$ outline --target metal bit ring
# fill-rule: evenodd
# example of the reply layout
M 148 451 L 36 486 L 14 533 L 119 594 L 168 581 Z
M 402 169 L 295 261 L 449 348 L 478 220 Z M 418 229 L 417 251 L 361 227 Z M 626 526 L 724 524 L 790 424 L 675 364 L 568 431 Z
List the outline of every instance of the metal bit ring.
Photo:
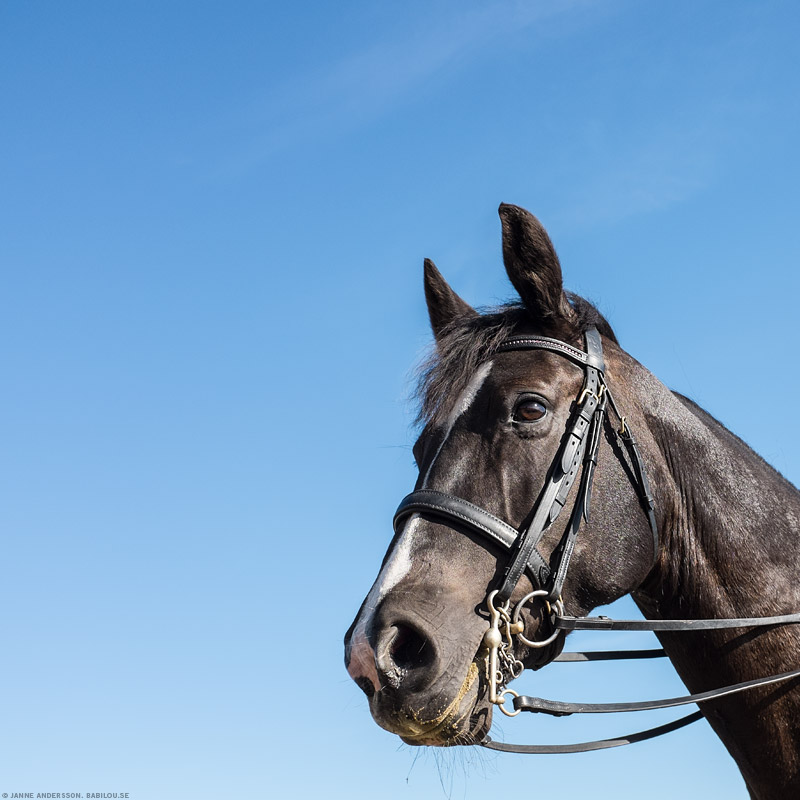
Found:
M 516 709 L 513 711 L 507 711 L 504 705 L 505 700 L 504 699 L 508 693 L 514 697 L 519 697 L 519 694 L 515 691 L 506 687 L 498 696 L 496 705 L 502 713 L 509 717 L 513 717 L 521 713 L 521 709 Z
M 518 623 L 522 608 L 526 605 L 529 600 L 535 597 L 546 597 L 550 594 L 545 590 L 535 590 L 524 596 L 517 604 L 514 609 L 512 618 L 514 623 Z M 517 634 L 519 640 L 529 647 L 536 648 L 542 648 L 554 642 L 561 632 L 557 628 L 548 638 L 540 641 L 533 641 L 528 639 L 521 633 Z M 560 596 L 553 604 L 547 603 L 551 616 L 563 616 L 564 612 L 564 606 Z

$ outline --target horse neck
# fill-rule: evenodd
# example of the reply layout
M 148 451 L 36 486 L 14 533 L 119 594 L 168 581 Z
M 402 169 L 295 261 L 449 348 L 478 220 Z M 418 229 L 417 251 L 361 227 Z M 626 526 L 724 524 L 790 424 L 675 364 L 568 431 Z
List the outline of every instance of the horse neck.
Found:
M 658 384 L 659 390 L 648 389 L 647 396 L 657 401 L 644 406 L 647 425 L 662 459 L 660 486 L 660 524 L 663 540 L 662 556 L 653 577 L 658 584 L 650 610 L 658 617 L 682 616 L 709 617 L 762 615 L 800 610 L 800 588 L 796 579 L 800 514 L 800 492 L 742 441 L 694 403 Z M 647 372 L 649 384 L 658 383 Z
M 659 562 L 633 597 L 648 618 L 712 618 L 763 616 L 800 611 L 800 583 L 797 579 L 800 531 L 800 493 L 737 437 L 691 401 L 674 394 L 636 364 L 639 373 L 633 385 L 642 393 L 637 404 L 645 410 L 644 422 L 658 505 L 662 547 Z M 792 681 L 769 690 L 758 690 L 701 705 L 705 716 L 735 758 L 753 798 L 800 796 L 800 693 Z M 700 633 L 663 633 L 659 638 L 677 671 L 692 693 L 797 668 L 800 649 L 800 626 L 786 626 Z

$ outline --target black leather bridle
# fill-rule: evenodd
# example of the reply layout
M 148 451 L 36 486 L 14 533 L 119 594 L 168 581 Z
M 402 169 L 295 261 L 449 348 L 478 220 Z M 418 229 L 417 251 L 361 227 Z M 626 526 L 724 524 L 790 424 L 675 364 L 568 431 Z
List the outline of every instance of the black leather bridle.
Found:
M 496 351 L 545 350 L 561 355 L 584 370 L 584 381 L 560 446 L 545 479 L 544 486 L 526 527 L 519 530 L 481 507 L 449 493 L 425 489 L 412 492 L 402 500 L 394 516 L 394 528 L 398 534 L 411 514 L 421 513 L 457 527 L 463 526 L 508 553 L 507 565 L 498 587 L 490 592 L 486 600 L 492 619 L 478 657 L 486 659 L 490 698 L 508 717 L 526 711 L 562 716 L 578 713 L 608 713 L 659 709 L 706 701 L 799 676 L 799 669 L 683 697 L 632 703 L 568 703 L 518 695 L 504 686 L 510 677 L 517 677 L 523 666 L 510 655 L 513 635 L 532 648 L 541 648 L 537 669 L 553 661 L 585 661 L 664 657 L 664 650 L 560 653 L 568 630 L 698 631 L 800 623 L 800 613 L 760 618 L 680 620 L 613 620 L 606 617 L 573 617 L 565 614 L 561 593 L 582 520 L 588 520 L 597 453 L 609 406 L 620 423 L 615 433 L 625 446 L 632 465 L 633 483 L 652 532 L 654 563 L 659 554 L 659 538 L 652 494 L 638 446 L 625 417 L 621 415 L 606 382 L 601 337 L 594 327 L 585 332 L 586 352 L 554 338 L 516 335 L 503 341 Z M 487 736 L 479 744 L 497 750 L 520 753 L 572 753 L 631 744 L 673 731 L 703 717 L 699 710 L 674 722 L 622 737 L 567 745 L 518 745 L 495 742 Z M 553 630 L 546 639 L 534 643 L 522 636 L 521 609 L 534 596 L 548 602 Z M 566 529 L 550 558 L 546 560 L 537 546 L 563 510 L 570 491 L 580 474 L 577 493 Z M 511 610 L 510 599 L 524 572 L 528 574 L 534 589 Z M 503 708 L 506 694 L 513 696 L 513 713 Z M 504 666 L 498 667 L 498 652 Z

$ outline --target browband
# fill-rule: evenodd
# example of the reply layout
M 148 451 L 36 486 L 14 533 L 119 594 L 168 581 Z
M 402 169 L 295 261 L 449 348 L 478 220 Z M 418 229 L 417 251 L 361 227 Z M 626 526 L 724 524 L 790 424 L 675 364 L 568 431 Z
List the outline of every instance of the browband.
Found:
M 601 349 L 592 348 L 587 344 L 587 349 L 594 349 L 596 352 L 584 352 L 560 340 L 547 337 L 527 336 L 522 335 L 509 337 L 500 344 L 496 351 L 501 352 L 512 350 L 537 349 L 555 352 L 571 360 L 581 366 L 590 366 L 603 373 L 605 368 Z M 597 330 L 592 328 L 587 333 L 587 341 L 591 332 Z

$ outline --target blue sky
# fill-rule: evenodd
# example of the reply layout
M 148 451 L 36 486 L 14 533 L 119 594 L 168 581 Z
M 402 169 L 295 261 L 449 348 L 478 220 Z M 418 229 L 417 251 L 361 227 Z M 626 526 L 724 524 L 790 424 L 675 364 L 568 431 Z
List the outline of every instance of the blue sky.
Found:
M 735 767 L 704 723 L 656 742 L 572 759 L 508 757 L 469 750 L 415 751 L 376 727 L 342 665 L 341 638 L 378 570 L 396 503 L 414 483 L 409 372 L 430 341 L 421 283 L 422 258 L 431 256 L 466 301 L 483 306 L 512 296 L 500 261 L 498 202 L 522 204 L 544 220 L 559 251 L 568 287 L 599 302 L 626 348 L 670 386 L 691 395 L 796 483 L 800 474 L 796 445 L 776 421 L 800 386 L 783 353 L 795 345 L 799 255 L 797 5 L 789 2 L 480 2 L 332 3 L 206 2 L 8 2 L 0 7 L 1 305 L 0 317 L 2 530 L 0 791 L 128 791 L 135 800 L 200 800 L 219 797 L 476 798 L 491 792 L 517 790 L 617 798 L 689 796 L 747 797 Z M 630 699 L 682 693 L 669 665 L 555 666 L 526 679 L 529 692 L 566 699 Z M 637 722 L 606 717 L 600 720 L 514 720 L 500 726 L 510 741 L 565 741 L 627 731 Z

